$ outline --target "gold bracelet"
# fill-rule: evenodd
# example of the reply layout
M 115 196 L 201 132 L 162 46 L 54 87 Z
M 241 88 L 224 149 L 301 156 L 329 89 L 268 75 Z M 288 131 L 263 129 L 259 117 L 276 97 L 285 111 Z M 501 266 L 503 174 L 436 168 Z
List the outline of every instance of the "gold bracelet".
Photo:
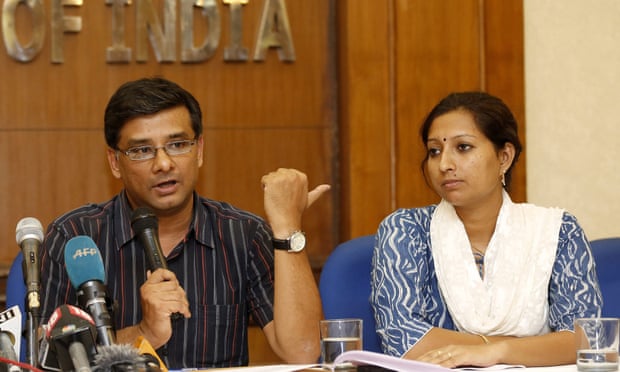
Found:
M 490 343 L 489 339 L 485 336 L 481 334 L 478 334 L 479 337 L 481 337 L 485 344 L 489 344 Z

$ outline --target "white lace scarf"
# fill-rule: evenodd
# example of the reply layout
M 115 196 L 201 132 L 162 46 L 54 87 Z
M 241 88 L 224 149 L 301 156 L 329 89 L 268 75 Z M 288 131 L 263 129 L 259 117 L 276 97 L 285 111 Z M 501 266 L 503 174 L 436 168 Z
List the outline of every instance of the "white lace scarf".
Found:
M 548 286 L 557 249 L 559 232 L 562 220 L 563 210 L 556 208 L 545 208 L 527 204 L 514 204 L 508 194 L 504 192 L 503 202 L 497 221 L 495 231 L 486 250 L 484 261 L 484 281 L 480 276 L 474 261 L 470 243 L 463 224 L 451 204 L 442 200 L 434 212 L 430 226 L 432 252 L 440 290 L 455 324 L 460 331 L 477 334 L 523 336 L 543 334 L 549 332 L 548 319 Z

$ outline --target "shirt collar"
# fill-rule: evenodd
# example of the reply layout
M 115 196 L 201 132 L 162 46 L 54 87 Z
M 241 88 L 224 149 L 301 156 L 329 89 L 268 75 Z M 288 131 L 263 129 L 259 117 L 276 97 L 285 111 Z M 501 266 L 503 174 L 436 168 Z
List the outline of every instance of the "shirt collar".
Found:
M 212 228 L 213 224 L 213 218 L 209 212 L 208 208 L 197 193 L 194 190 L 193 197 L 193 214 L 188 236 L 192 236 L 201 244 L 213 248 L 215 247 L 215 229 Z M 126 191 L 123 189 L 120 193 L 115 206 L 115 211 L 114 215 L 117 216 L 114 222 L 116 234 L 117 247 L 123 247 L 136 237 L 131 225 L 131 216 L 133 211 L 126 196 Z

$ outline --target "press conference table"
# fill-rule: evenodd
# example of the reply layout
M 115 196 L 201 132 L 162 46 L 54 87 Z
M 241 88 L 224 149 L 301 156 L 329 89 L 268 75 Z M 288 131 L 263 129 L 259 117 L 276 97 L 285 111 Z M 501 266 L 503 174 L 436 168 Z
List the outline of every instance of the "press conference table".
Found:
M 278 365 L 271 365 L 259 366 L 241 367 L 214 369 L 194 370 L 191 369 L 179 370 L 170 370 L 170 372 L 185 372 L 189 371 L 202 372 L 216 372 L 220 371 L 224 372 L 299 372 L 297 371 L 312 372 L 327 371 L 328 369 L 321 368 L 314 365 L 287 365 L 282 364 Z M 480 368 L 454 369 L 453 371 L 488 371 L 533 372 L 576 372 L 577 368 L 575 364 L 569 364 L 571 365 L 566 365 L 547 367 L 534 367 L 524 368 L 520 367 L 506 368 L 504 367 L 500 368 L 494 367 Z M 412 371 L 413 372 L 425 372 L 421 369 Z

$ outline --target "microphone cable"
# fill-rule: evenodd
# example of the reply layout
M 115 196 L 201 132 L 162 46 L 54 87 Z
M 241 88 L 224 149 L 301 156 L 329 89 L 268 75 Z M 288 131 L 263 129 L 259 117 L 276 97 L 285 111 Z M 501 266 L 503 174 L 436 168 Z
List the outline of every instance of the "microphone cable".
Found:
M 5 364 L 17 366 L 23 369 L 29 370 L 35 372 L 46 372 L 42 370 L 37 368 L 36 367 L 26 363 L 16 361 L 2 357 L 0 357 L 0 363 L 5 363 Z

